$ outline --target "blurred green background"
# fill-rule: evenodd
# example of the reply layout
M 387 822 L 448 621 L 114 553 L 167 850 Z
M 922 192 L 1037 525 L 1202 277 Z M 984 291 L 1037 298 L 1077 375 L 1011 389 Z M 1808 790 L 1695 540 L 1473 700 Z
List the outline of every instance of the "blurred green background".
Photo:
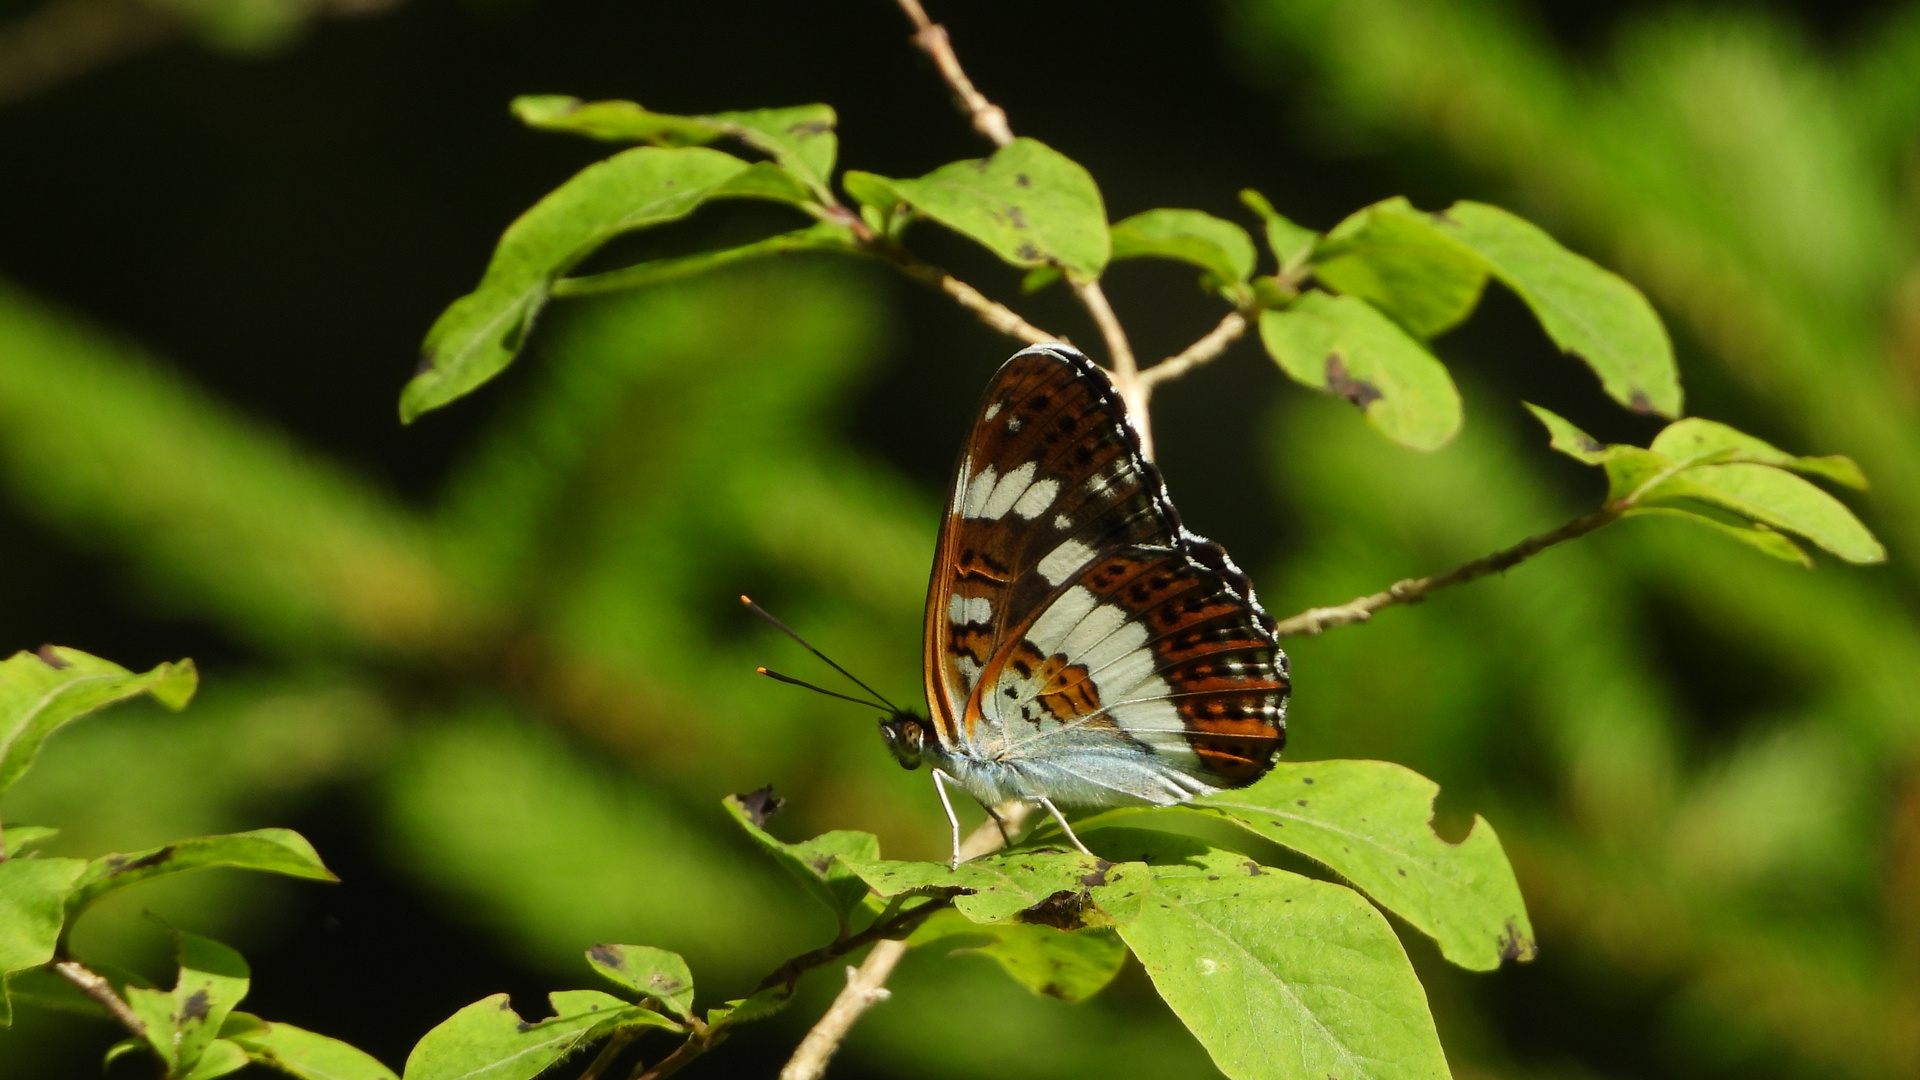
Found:
M 810 666 L 732 600 L 749 591 L 892 696 L 918 699 L 918 616 L 945 477 L 984 378 L 1013 348 L 937 298 L 865 265 L 799 260 L 551 311 L 527 356 L 498 384 L 405 430 L 394 402 L 433 315 L 473 284 L 501 227 L 602 149 L 518 129 L 504 105 L 517 92 L 629 97 L 672 113 L 829 101 L 840 110 L 844 164 L 902 176 L 980 152 L 890 5 L 583 0 L 5 0 L 0 23 L 0 649 L 61 642 L 136 666 L 193 655 L 206 689 L 184 715 L 126 706 L 62 734 L 0 808 L 5 820 L 60 825 L 62 852 L 125 850 L 197 833 L 286 824 L 306 832 L 345 880 L 331 888 L 210 873 L 124 894 L 82 926 L 83 955 L 156 968 L 164 942 L 142 910 L 236 944 L 255 964 L 253 1010 L 354 1041 L 397 1067 L 425 1029 L 477 997 L 591 985 L 580 951 L 597 940 L 654 944 L 686 953 L 709 1001 L 730 996 L 831 930 L 726 823 L 717 799 L 770 781 L 792 800 L 775 831 L 874 830 L 893 855 L 936 856 L 943 828 L 924 774 L 897 769 L 860 712 L 751 677 L 752 665 Z M 1486 813 L 1516 859 L 1542 945 L 1534 965 L 1470 976 L 1410 939 L 1458 1077 L 1920 1077 L 1920 16 L 1912 4 L 1245 0 L 1220 6 L 981 0 L 937 5 L 976 81 L 1030 133 L 1090 167 L 1115 219 L 1158 205 L 1234 215 L 1243 185 L 1315 228 L 1393 193 L 1430 208 L 1464 196 L 1508 205 L 1642 285 L 1670 322 L 1694 411 L 1801 452 L 1853 454 L 1876 484 L 1853 504 L 1892 549 L 1887 567 L 1797 570 L 1676 522 L 1639 519 L 1418 607 L 1290 645 L 1297 679 L 1288 756 L 1392 758 L 1440 780 L 1442 833 Z M 1615 408 L 1504 293 L 1440 344 L 1468 399 L 1464 434 L 1432 456 L 1388 445 L 1339 402 L 1308 395 L 1246 343 L 1155 400 L 1162 461 L 1189 522 L 1232 548 L 1280 615 L 1482 554 L 1595 505 L 1600 478 L 1550 453 L 1518 401 L 1538 401 L 1605 439 L 1644 441 L 1653 428 Z M 915 955 L 835 1064 L 844 1077 L 1212 1076 L 1211 1066 L 1134 969 L 1087 1005 L 1031 997 L 981 958 Z M 1218 317 L 1183 269 L 1126 263 L 1109 288 L 1146 356 L 1175 352 Z M 0 1039 L 0 1075 L 95 1077 L 107 1025 L 27 1012 Z M 744 1032 L 688 1075 L 771 1075 L 837 980 L 826 975 L 779 1022 Z M 721 205 L 603 260 L 738 241 L 788 226 L 779 209 Z M 1017 297 L 1015 273 L 927 229 L 914 243 L 992 294 Z M 1042 327 L 1097 338 L 1062 296 L 1017 301 Z

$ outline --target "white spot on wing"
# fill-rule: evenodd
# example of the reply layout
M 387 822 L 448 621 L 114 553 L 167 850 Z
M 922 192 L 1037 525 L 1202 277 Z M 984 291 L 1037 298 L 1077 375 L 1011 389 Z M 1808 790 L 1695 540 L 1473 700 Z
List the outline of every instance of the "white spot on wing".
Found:
M 993 402 L 984 412 L 983 419 L 988 420 L 994 419 L 1002 409 L 1002 402 Z
M 1009 419 L 1006 426 L 1009 433 L 1018 433 L 1024 425 L 1024 421 L 1020 417 L 1016 416 Z
M 1055 516 L 1053 524 L 1056 529 L 1064 531 L 1070 528 L 1073 523 L 1071 518 L 1068 514 L 1062 513 Z
M 974 624 L 985 625 L 990 624 L 992 617 L 992 604 L 988 597 L 974 597 L 970 598 L 954 595 L 949 600 L 949 620 L 956 625 Z
M 956 666 L 964 681 L 966 688 L 970 691 L 977 682 L 982 669 L 980 664 L 970 656 L 963 655 L 957 658 Z
M 1095 595 L 1083 586 L 1075 586 L 1050 605 L 1031 627 L 1026 639 L 1037 649 L 1047 656 L 1059 652 L 1059 645 L 1081 620 L 1098 605 Z
M 1013 511 L 1024 519 L 1032 520 L 1038 517 L 1051 505 L 1058 493 L 1060 485 L 1056 480 L 1046 479 L 1033 483 L 1014 504 Z
M 1059 585 L 1088 563 L 1096 553 L 1094 548 L 1069 538 L 1057 546 L 1038 564 L 1037 571 L 1052 585 Z
M 981 517 L 991 520 L 1003 518 L 1031 485 L 1037 468 L 1035 463 L 1027 462 L 998 480 L 978 514 L 968 513 L 969 517 Z M 974 498 L 969 490 L 969 509 Z
M 997 473 L 990 463 L 971 477 L 965 484 L 966 492 L 962 508 L 962 516 L 968 518 L 977 518 L 985 516 L 984 509 L 996 489 Z

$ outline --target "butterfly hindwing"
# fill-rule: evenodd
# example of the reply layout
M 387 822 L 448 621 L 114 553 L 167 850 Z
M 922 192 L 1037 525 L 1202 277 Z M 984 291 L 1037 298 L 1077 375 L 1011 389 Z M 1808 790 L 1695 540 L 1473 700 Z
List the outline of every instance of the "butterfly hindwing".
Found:
M 1184 530 L 1154 467 L 1145 460 L 1108 376 L 1079 354 L 1051 345 L 1025 351 L 1006 364 L 988 389 L 956 476 L 929 601 L 927 667 L 937 733 L 948 748 L 1014 769 L 1055 787 L 1084 788 L 1082 801 L 1103 801 L 1114 792 L 1154 802 L 1178 801 L 1213 787 L 1242 785 L 1263 773 L 1284 740 L 1285 661 L 1246 579 L 1217 546 Z

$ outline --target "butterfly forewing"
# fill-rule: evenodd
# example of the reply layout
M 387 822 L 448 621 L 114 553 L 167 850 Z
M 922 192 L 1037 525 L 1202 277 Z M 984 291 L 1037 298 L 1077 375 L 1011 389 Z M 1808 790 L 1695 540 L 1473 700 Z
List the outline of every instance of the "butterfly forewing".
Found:
M 1184 530 L 1154 467 L 1146 461 L 1106 373 L 1073 351 L 1049 345 L 1022 352 L 1004 366 L 988 388 L 955 478 L 926 613 L 928 693 L 942 744 L 969 755 L 1063 778 L 1092 792 L 1116 792 L 1157 802 L 1177 801 L 1209 787 L 1245 784 L 1264 772 L 1283 742 L 1287 680 L 1283 656 L 1245 578 L 1219 547 Z

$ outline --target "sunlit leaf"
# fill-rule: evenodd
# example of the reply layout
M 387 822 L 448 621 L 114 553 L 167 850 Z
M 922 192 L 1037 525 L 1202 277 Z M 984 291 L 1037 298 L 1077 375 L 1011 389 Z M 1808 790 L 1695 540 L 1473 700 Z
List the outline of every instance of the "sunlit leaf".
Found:
M 1682 394 L 1671 342 L 1662 323 L 1644 296 L 1631 283 L 1564 247 L 1541 228 L 1503 209 L 1463 200 L 1431 217 L 1437 228 L 1479 254 L 1493 274 L 1522 298 L 1557 345 L 1587 363 L 1597 373 L 1606 392 L 1620 403 L 1638 411 L 1676 417 L 1682 408 Z
M 1780 530 L 1796 533 L 1842 559 L 1855 563 L 1877 563 L 1886 560 L 1885 548 L 1844 504 L 1803 478 L 1771 466 L 1738 462 L 1692 466 L 1665 480 L 1646 494 L 1650 503 L 1689 498 L 1707 502 Z
M 1419 338 L 1430 338 L 1458 324 L 1474 309 L 1482 294 L 1488 274 L 1486 262 L 1477 252 L 1434 226 L 1431 219 L 1413 208 L 1405 199 L 1397 197 L 1365 208 L 1343 220 L 1318 241 L 1313 252 L 1314 275 L 1339 293 L 1364 298 Z
M 264 1021 L 251 1013 L 231 1013 L 221 1032 L 221 1038 L 239 1047 L 251 1061 L 304 1080 L 397 1080 L 394 1073 L 372 1056 L 344 1042 L 288 1024 Z
M 1434 449 L 1449 441 L 1461 425 L 1461 398 L 1445 368 L 1422 344 L 1364 300 L 1316 291 L 1306 293 L 1289 309 L 1263 311 L 1260 321 L 1261 338 L 1269 353 L 1292 378 L 1310 387 L 1346 398 L 1389 438 L 1416 449 Z
M 0 980 L 15 972 L 44 965 L 52 960 L 64 921 L 64 907 L 70 888 L 87 866 L 83 859 L 24 858 L 0 862 Z
M 683 1019 L 690 1017 L 694 993 L 694 981 L 686 962 L 678 954 L 653 947 L 601 943 L 587 950 L 586 956 L 592 967 L 611 980 L 651 999 L 661 1002 Z
M 179 971 L 174 988 L 170 992 L 131 986 L 121 990 L 126 1002 L 146 1025 L 145 1038 L 167 1065 L 170 1075 L 181 1076 L 196 1068 L 215 1042 L 230 1013 L 248 993 L 251 973 L 243 957 L 237 951 L 207 938 L 175 932 Z M 233 1060 L 227 1049 L 214 1049 L 206 1067 L 215 1075 Z
M 551 294 L 556 297 L 582 296 L 632 289 L 707 272 L 737 263 L 777 255 L 809 251 L 850 251 L 853 245 L 852 232 L 844 226 L 822 222 L 807 228 L 781 234 L 756 242 L 731 248 L 685 256 L 652 260 L 596 274 L 558 279 L 552 285 Z
M 222 1039 L 215 1039 L 206 1045 L 195 1059 L 191 1069 L 179 1074 L 181 1080 L 212 1080 L 238 1071 L 250 1063 L 249 1057 L 243 1048 L 232 1042 Z
M 1034 139 L 1020 138 L 984 159 L 955 162 L 917 179 L 894 179 L 849 172 L 844 183 L 863 191 L 862 202 L 878 199 L 881 193 L 978 242 L 1009 263 L 1024 268 L 1055 264 L 1082 281 L 1098 277 L 1110 258 L 1110 242 L 1103 200 L 1092 178 L 1083 167 Z
M 1111 258 L 1115 261 L 1128 258 L 1153 257 L 1183 261 L 1207 271 L 1212 289 L 1228 289 L 1249 279 L 1255 267 L 1256 253 L 1252 240 L 1241 226 L 1196 210 L 1174 209 L 1154 209 L 1130 217 L 1111 226 Z
M 6 858 L 12 858 L 52 839 L 58 835 L 60 829 L 44 826 L 6 824 L 4 835 L 4 848 Z
M 1762 525 L 1724 521 L 1710 515 L 1672 506 L 1642 506 L 1626 511 L 1629 517 L 1654 515 L 1677 518 L 1711 528 L 1722 534 L 1754 547 L 1771 556 L 1809 568 L 1813 566 L 1813 560 L 1790 539 L 1779 532 Z
M 404 1067 L 404 1080 L 529 1080 L 588 1044 L 622 1027 L 651 1026 L 679 1030 L 674 1022 L 654 1011 L 634 1006 L 601 991 L 557 991 L 548 996 L 555 1015 L 536 1022 L 524 1021 L 514 1012 L 507 993 L 496 994 L 469 1005 L 429 1031 L 412 1050 Z
M 766 816 L 778 808 L 781 801 L 767 789 L 747 795 L 730 795 L 722 803 L 742 828 L 812 895 L 830 908 L 845 930 L 849 916 L 868 897 L 867 885 L 835 856 L 866 862 L 879 858 L 878 840 L 872 834 L 853 831 L 832 831 L 802 842 L 790 844 L 776 839 L 762 827 Z
M 1531 960 L 1535 952 L 1533 933 L 1514 873 L 1491 825 L 1477 815 L 1468 837 L 1456 844 L 1440 839 L 1430 826 L 1438 784 L 1402 766 L 1381 761 L 1278 762 L 1265 778 L 1246 788 L 1222 791 L 1196 800 L 1189 806 L 1224 817 L 1261 836 L 1313 858 L 1436 941 L 1449 961 L 1473 970 L 1493 970 L 1504 960 Z
M 1526 406 L 1549 430 L 1551 447 L 1586 464 L 1603 466 L 1609 481 L 1608 501 L 1618 501 L 1644 495 L 1649 484 L 1678 468 L 1681 464 L 1664 455 L 1644 448 L 1618 444 L 1604 444 L 1558 415 L 1528 402 Z
M 292 829 L 270 828 L 241 833 L 193 838 L 141 852 L 112 854 L 93 860 L 73 891 L 69 906 L 75 913 L 106 893 L 154 878 L 218 867 L 246 869 L 328 882 L 339 880 L 326 868 L 309 842 Z
M 690 116 L 655 113 L 627 100 L 589 102 L 556 94 L 517 97 L 512 104 L 514 115 L 530 126 L 617 142 L 640 142 L 669 147 L 703 145 L 725 136 L 733 136 L 773 157 L 780 166 L 818 191 L 832 172 L 837 151 L 836 118 L 833 108 L 824 104 Z
M 1236 1080 L 1416 1080 L 1442 1080 L 1450 1075 L 1421 985 L 1388 922 L 1373 906 L 1351 889 L 1266 867 L 1181 837 L 1104 829 L 1098 845 L 1110 854 L 1153 862 L 1153 882 L 1140 917 L 1117 927 L 1164 999 L 1199 1040 L 1224 1074 Z
M 624 152 L 587 167 L 525 212 L 505 231 L 478 289 L 454 302 L 436 321 L 425 341 L 423 365 L 404 390 L 401 409 L 403 421 L 459 398 L 493 377 L 513 360 L 547 298 L 553 280 L 618 234 L 683 218 L 750 168 L 746 161 L 702 147 L 669 148 L 642 147 Z
M 986 942 L 955 950 L 953 956 L 976 955 L 991 958 L 1016 980 L 1034 992 L 1071 1002 L 1083 1000 L 1103 989 L 1121 969 L 1128 954 L 1125 945 L 1108 929 L 1066 931 L 1039 924 L 1014 922 L 979 924 L 954 910 L 944 910 L 927 917 L 906 940 L 913 946 L 946 943 L 953 938 Z
M 1689 417 L 1675 421 L 1655 436 L 1649 448 L 1676 460 L 1699 458 L 1717 454 L 1731 455 L 1731 460 L 1763 464 L 1823 477 L 1862 491 L 1868 487 L 1866 477 L 1852 460 L 1840 455 L 1805 457 L 1788 454 L 1759 439 L 1724 424 L 1697 417 Z
M 1318 233 L 1296 224 L 1277 212 L 1261 193 L 1251 188 L 1240 191 L 1240 200 L 1262 219 L 1269 248 L 1275 256 L 1282 272 L 1288 272 L 1303 266 L 1319 237 Z
M 110 662 L 74 649 L 46 646 L 36 653 L 21 651 L 0 664 L 0 791 L 6 790 L 27 770 L 44 740 L 61 726 L 104 706 L 147 692 L 167 708 L 178 709 L 186 705 L 197 685 L 197 674 L 190 659 L 162 665 L 139 675 Z
M 1145 866 L 1119 864 L 1078 852 L 1017 849 L 977 858 L 951 870 L 945 863 L 889 861 L 863 862 L 848 859 L 843 861 L 882 897 L 921 895 L 954 895 L 956 909 L 971 921 L 985 923 L 1016 921 L 1069 929 L 1123 922 L 1136 916 L 1148 882 Z

